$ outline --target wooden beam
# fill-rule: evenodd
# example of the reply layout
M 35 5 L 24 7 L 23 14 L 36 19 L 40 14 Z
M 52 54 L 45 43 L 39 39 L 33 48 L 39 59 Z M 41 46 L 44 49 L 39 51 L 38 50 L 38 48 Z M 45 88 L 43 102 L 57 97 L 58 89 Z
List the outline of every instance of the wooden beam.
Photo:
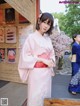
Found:
M 40 0 L 36 0 L 36 19 L 37 19 L 40 13 Z
M 8 4 L 12 6 L 15 10 L 27 19 L 33 24 L 35 23 L 36 13 L 36 0 L 5 0 Z

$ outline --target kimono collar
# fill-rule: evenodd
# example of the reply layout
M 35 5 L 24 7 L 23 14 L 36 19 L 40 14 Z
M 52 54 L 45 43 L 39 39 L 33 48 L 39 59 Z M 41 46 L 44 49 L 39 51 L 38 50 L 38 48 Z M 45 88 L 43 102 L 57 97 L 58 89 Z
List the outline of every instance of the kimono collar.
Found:
M 76 40 L 75 43 L 79 45 L 79 44 Z
M 49 36 L 48 35 L 44 33 L 44 35 L 43 35 L 38 31 L 36 30 L 35 32 L 38 36 L 43 37 Z
M 52 49 L 53 48 L 51 42 L 50 37 L 46 34 L 45 33 L 43 37 L 37 30 L 34 32 L 34 36 L 33 37 L 37 44 L 43 48 L 47 49 L 48 50 Z

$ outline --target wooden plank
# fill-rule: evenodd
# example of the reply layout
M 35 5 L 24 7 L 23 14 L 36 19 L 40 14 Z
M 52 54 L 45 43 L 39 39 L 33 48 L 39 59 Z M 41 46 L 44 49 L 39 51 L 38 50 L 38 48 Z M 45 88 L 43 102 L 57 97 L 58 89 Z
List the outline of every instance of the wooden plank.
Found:
M 44 102 L 44 106 L 80 106 L 80 100 L 76 99 L 72 100 L 74 99 L 45 99 Z
M 36 0 L 31 0 L 33 1 L 29 0 L 4 0 L 10 5 L 18 12 L 23 16 L 26 18 L 33 24 L 35 23 L 36 13 Z M 23 7 L 24 7 L 24 8 L 23 9 Z

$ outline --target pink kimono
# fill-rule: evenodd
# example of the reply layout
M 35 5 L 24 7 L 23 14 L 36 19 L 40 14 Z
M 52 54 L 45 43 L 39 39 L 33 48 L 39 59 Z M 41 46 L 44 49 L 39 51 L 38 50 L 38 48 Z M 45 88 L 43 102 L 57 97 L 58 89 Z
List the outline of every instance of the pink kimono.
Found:
M 53 68 L 51 68 L 47 66 L 43 65 L 45 67 L 37 67 L 37 60 L 36 56 L 37 56 L 48 59 L 53 59 L 55 62 L 55 56 L 53 47 L 50 39 L 48 35 L 41 36 L 39 32 L 37 31 L 35 31 L 35 32 L 29 35 L 24 44 L 20 57 L 18 68 L 20 76 L 20 78 L 21 78 L 23 82 L 27 80 L 28 82 L 28 97 L 27 106 L 43 106 L 44 98 L 51 98 L 51 78 L 52 74 L 54 77 L 54 73 Z

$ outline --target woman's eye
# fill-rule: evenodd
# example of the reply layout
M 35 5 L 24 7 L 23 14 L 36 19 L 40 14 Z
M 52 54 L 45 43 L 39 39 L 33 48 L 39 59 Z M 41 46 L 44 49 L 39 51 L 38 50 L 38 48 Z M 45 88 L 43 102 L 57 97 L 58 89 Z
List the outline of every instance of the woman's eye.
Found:
M 52 23 L 45 22 L 44 20 L 44 23 L 50 26 L 51 24 Z

